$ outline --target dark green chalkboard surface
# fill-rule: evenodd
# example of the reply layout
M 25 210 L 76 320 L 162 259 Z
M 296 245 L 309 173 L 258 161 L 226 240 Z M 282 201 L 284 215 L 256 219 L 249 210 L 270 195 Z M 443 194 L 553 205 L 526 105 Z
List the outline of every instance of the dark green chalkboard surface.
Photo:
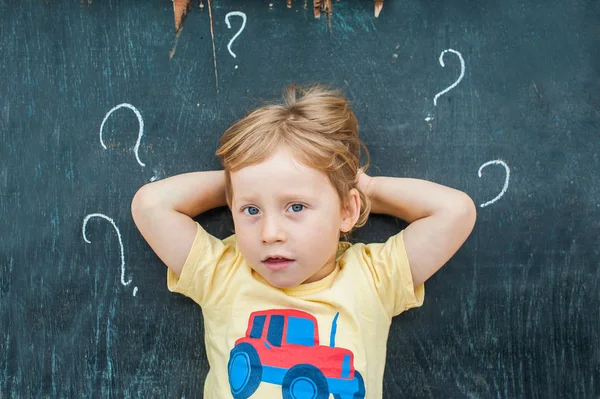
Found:
M 371 174 L 428 179 L 467 192 L 479 207 L 476 227 L 466 243 L 441 271 L 428 281 L 424 306 L 395 318 L 389 336 L 384 398 L 599 398 L 600 389 L 600 3 L 592 0 L 506 0 L 501 2 L 465 0 L 388 0 L 378 18 L 373 17 L 373 1 L 344 0 L 334 3 L 333 15 L 315 20 L 310 2 L 294 1 L 289 9 L 283 1 L 212 0 L 213 34 L 207 1 L 203 10 L 195 3 L 176 39 L 171 1 L 0 0 L 0 397 L 89 397 L 200 398 L 208 365 L 204 352 L 202 312 L 191 300 L 166 290 L 166 269 L 139 234 L 130 215 L 130 202 L 135 192 L 147 182 L 185 172 L 221 168 L 214 153 L 224 129 L 262 101 L 277 99 L 286 84 L 320 82 L 342 89 L 351 102 L 372 157 Z M 382 242 L 406 225 L 397 219 L 376 214 L 352 239 L 357 242 Z M 226 237 L 233 225 L 225 207 L 197 218 L 214 236 Z M 233 11 L 245 14 L 245 29 L 231 42 L 244 21 Z

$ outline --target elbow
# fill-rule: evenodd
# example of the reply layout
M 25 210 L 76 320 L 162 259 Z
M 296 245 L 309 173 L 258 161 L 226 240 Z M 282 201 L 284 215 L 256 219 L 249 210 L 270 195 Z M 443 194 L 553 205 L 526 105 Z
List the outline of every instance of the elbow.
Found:
M 463 193 L 461 203 L 459 207 L 461 215 L 462 220 L 464 220 L 466 227 L 468 227 L 469 234 L 473 229 L 476 221 L 477 215 L 477 208 L 473 200 L 468 195 Z
M 477 216 L 477 208 L 470 196 L 463 192 L 459 192 L 456 197 L 444 207 L 444 211 L 449 217 L 453 219 L 455 227 L 460 228 L 460 231 L 466 235 L 465 239 L 469 236 L 474 227 Z
M 137 218 L 143 208 L 142 201 L 143 203 L 143 185 L 134 195 L 131 201 L 130 209 L 133 220 L 136 221 Z
M 131 202 L 131 212 L 134 222 L 138 216 L 142 214 L 145 210 L 149 208 L 151 203 L 152 195 L 149 191 L 148 186 L 153 183 L 150 183 L 140 187 L 134 195 Z

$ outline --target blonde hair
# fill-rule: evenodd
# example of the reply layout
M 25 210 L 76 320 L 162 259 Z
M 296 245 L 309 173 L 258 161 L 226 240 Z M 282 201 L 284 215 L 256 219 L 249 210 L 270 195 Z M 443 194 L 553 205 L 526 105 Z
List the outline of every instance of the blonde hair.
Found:
M 225 169 L 227 205 L 231 208 L 233 195 L 230 174 L 247 166 L 258 164 L 268 158 L 281 145 L 290 150 L 297 161 L 326 174 L 337 193 L 343 209 L 349 191 L 353 188 L 358 190 L 360 197 L 360 214 L 356 223 L 349 232 L 340 234 L 343 239 L 347 239 L 351 231 L 364 225 L 368 218 L 372 206 L 366 194 L 358 187 L 357 174 L 359 170 L 366 171 L 370 157 L 367 147 L 358 136 L 358 122 L 347 101 L 339 90 L 331 89 L 321 84 L 314 84 L 305 90 L 293 84 L 285 87 L 283 93 L 283 103 L 269 103 L 251 111 L 246 116 L 229 127 L 220 139 L 221 144 L 216 153 Z M 364 148 L 367 160 L 364 166 L 360 167 L 361 146 Z

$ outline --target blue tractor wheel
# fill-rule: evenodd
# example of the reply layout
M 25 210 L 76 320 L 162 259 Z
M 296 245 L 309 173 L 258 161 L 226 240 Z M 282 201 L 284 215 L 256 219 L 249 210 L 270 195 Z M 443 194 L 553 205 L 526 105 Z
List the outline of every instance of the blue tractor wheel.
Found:
M 329 394 L 328 383 L 322 372 L 317 368 L 309 364 L 300 364 L 294 366 L 288 370 L 283 379 L 282 384 L 282 391 L 283 399 L 329 399 Z
M 364 382 L 363 378 L 359 371 L 355 371 L 355 379 L 357 379 L 358 385 L 358 389 L 353 395 L 343 396 L 339 394 L 334 394 L 334 398 L 337 399 L 342 399 L 346 397 L 349 399 L 364 399 L 366 394 Z
M 236 399 L 247 399 L 256 391 L 261 382 L 262 376 L 262 365 L 257 352 L 253 346 L 247 343 L 240 343 L 233 348 L 230 352 L 228 367 L 228 371 L 229 383 L 232 395 Z

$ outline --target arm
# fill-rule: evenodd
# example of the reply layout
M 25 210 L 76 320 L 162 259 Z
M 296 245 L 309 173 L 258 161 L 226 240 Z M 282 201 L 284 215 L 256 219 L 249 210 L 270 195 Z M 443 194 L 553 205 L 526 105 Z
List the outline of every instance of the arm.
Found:
M 131 210 L 134 221 L 141 234 L 162 261 L 174 272 L 179 275 L 195 238 L 197 228 L 193 218 L 199 214 L 213 208 L 226 205 L 224 170 L 180 174 L 166 179 L 147 184 L 138 190 L 132 201 Z
M 404 242 L 412 273 L 414 287 L 418 286 L 434 274 L 455 254 L 471 233 L 476 219 L 476 207 L 468 195 L 455 189 L 424 180 L 405 178 L 383 177 L 370 177 L 361 172 L 359 176 L 359 185 L 372 201 L 371 212 L 391 215 L 404 220 L 409 223 L 403 234 Z

